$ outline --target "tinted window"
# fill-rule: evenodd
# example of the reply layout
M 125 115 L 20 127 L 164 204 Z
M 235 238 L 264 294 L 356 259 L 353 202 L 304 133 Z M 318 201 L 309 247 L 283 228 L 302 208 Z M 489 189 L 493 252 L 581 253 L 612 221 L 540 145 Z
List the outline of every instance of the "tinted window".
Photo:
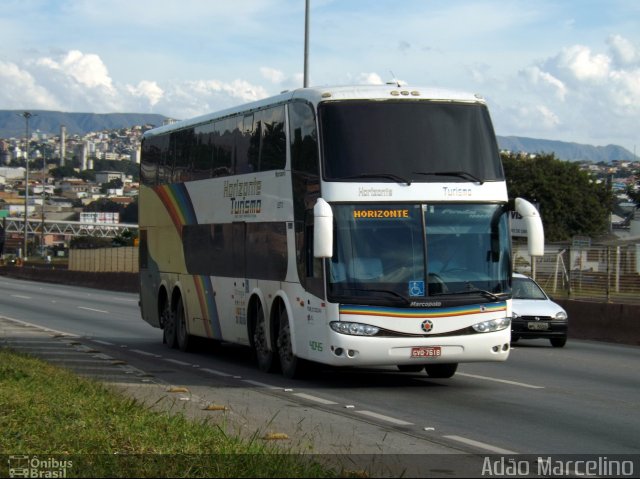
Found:
M 469 181 L 454 175 L 446 177 L 424 174 L 438 172 L 467 172 L 484 181 L 504 179 L 495 137 L 486 106 L 474 104 L 441 103 L 422 101 L 345 101 L 323 103 L 318 107 L 323 141 L 324 173 L 326 179 L 349 179 L 362 176 L 362 181 L 367 181 L 366 175 L 390 174 L 416 182 L 443 181 Z M 369 181 L 394 181 L 375 178 Z

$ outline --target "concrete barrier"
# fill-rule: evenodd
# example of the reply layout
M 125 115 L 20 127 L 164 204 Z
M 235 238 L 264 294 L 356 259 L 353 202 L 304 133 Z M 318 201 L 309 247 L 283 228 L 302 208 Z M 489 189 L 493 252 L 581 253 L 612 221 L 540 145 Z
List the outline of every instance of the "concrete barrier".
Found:
M 569 338 L 586 339 L 634 345 L 640 345 L 640 305 L 630 304 L 594 302 L 575 300 L 565 300 L 553 299 L 566 310 L 569 318 Z

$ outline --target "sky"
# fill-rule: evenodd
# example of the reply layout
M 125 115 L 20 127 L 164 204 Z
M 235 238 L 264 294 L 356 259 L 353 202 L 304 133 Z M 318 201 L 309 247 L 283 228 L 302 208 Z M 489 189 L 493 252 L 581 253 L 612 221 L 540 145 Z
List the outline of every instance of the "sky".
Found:
M 481 94 L 487 100 L 497 135 L 558 140 L 602 146 L 614 143 L 640 155 L 640 0 L 309 0 L 309 86 L 385 83 L 396 79 L 410 86 L 432 86 Z M 2 0 L 0 7 L 0 109 L 106 113 L 117 112 L 156 113 L 183 120 L 303 86 L 305 0 Z

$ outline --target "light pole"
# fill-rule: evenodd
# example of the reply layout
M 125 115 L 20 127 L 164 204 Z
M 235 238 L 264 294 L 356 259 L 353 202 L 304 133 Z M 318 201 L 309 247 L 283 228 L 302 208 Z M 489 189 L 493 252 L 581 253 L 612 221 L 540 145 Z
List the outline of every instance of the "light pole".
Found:
M 304 66 L 303 87 L 306 88 L 309 86 L 308 73 L 308 66 L 309 34 L 309 30 L 310 0 L 305 0 L 305 27 L 304 50 Z
M 27 260 L 28 231 L 28 201 L 29 179 L 29 120 L 34 116 L 32 113 L 24 111 L 20 116 L 24 117 L 26 126 L 25 152 L 26 156 L 25 181 L 25 196 L 24 219 L 24 242 L 23 261 Z

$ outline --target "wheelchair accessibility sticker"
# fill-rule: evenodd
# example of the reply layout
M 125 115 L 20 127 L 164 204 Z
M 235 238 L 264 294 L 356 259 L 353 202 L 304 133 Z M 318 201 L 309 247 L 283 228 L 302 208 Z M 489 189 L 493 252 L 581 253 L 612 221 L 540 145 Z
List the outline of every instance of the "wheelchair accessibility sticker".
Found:
M 421 296 L 421 297 L 425 295 L 425 282 L 423 281 L 410 281 L 409 284 L 409 295 L 413 297 L 416 296 Z

